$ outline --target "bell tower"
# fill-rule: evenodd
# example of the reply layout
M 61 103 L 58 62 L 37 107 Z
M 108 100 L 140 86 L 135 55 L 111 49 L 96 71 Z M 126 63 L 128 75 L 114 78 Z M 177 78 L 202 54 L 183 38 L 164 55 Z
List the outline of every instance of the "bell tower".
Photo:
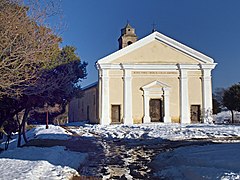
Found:
M 137 37 L 135 33 L 135 29 L 131 27 L 129 23 L 127 23 L 127 25 L 122 29 L 121 30 L 121 35 L 118 40 L 119 44 L 119 49 L 121 49 L 137 41 Z

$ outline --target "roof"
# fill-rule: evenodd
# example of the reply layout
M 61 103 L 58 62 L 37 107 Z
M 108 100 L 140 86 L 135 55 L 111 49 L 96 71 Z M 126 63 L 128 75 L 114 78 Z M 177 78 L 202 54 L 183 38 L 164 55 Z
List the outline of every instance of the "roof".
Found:
M 126 24 L 125 28 L 132 28 L 130 24 L 128 22 L 127 25 Z
M 97 63 L 100 64 L 105 63 L 109 63 L 114 60 L 139 48 L 155 40 L 161 41 L 162 42 L 184 53 L 190 56 L 195 58 L 200 61 L 204 63 L 214 63 L 214 61 L 211 57 L 207 56 L 202 53 L 187 46 L 171 38 L 164 35 L 159 32 L 155 31 L 149 35 L 126 47 L 115 52 L 103 58 L 98 60 Z
M 89 89 L 93 87 L 96 87 L 98 85 L 98 81 L 93 83 L 92 83 L 82 88 L 81 90 L 85 90 Z

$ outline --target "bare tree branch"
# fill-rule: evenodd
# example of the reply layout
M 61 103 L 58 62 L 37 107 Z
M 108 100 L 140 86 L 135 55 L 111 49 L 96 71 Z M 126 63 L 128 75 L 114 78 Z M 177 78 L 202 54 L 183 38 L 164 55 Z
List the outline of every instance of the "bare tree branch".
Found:
M 58 44 L 61 39 L 55 35 L 53 31 L 45 26 L 46 18 L 56 13 L 56 11 L 48 12 L 49 9 L 52 10 L 51 6 L 45 6 L 42 8 L 40 2 L 35 0 L 28 0 L 28 7 L 24 6 L 22 0 L 1 0 L 0 3 L 0 72 L 1 76 L 0 83 L 0 98 L 6 95 L 14 97 L 16 91 L 19 96 L 24 93 L 27 87 L 35 84 L 42 70 L 48 68 L 53 68 L 58 65 L 58 61 L 54 61 L 54 56 L 59 53 L 59 49 Z

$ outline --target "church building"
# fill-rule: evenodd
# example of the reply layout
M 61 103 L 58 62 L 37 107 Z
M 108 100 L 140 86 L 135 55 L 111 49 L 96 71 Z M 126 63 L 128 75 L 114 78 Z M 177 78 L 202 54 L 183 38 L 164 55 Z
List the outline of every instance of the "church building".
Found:
M 134 29 L 128 23 L 121 31 L 121 35 L 119 39 L 119 50 L 97 61 L 96 65 L 99 77 L 97 82 L 82 89 L 83 91 L 83 96 L 72 101 L 69 106 L 69 122 L 75 121 L 88 120 L 92 123 L 98 123 L 103 125 L 116 124 L 125 124 L 129 125 L 139 123 L 163 122 L 164 123 L 199 123 L 207 121 L 207 117 L 212 110 L 212 88 L 211 71 L 215 68 L 216 64 L 213 59 L 183 44 L 156 31 L 137 41 L 137 36 Z

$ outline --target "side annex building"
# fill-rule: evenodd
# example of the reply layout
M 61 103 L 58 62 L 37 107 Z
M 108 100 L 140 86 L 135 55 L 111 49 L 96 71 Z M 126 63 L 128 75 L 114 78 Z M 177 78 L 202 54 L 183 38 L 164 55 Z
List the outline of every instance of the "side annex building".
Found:
M 125 124 L 129 125 L 139 123 L 161 122 L 166 123 L 198 123 L 207 121 L 206 117 L 212 110 L 212 88 L 211 71 L 215 68 L 216 64 L 213 59 L 156 31 L 138 41 L 134 29 L 128 23 L 121 31 L 121 35 L 119 39 L 119 50 L 97 61 L 96 65 L 99 77 L 97 82 L 83 88 L 83 97 L 73 99 L 69 105 L 69 122 L 88 120 L 92 123 L 98 123 L 103 125 L 116 124 Z

